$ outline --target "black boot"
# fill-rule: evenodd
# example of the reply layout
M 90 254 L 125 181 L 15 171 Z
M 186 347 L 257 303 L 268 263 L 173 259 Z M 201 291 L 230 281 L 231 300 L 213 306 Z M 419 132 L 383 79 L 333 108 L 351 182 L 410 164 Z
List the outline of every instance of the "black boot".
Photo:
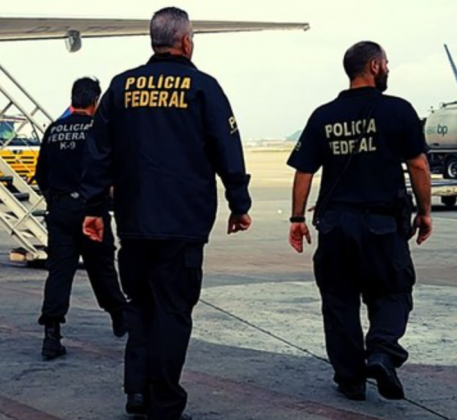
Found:
M 405 397 L 404 390 L 401 382 L 397 375 L 395 367 L 393 365 L 389 356 L 385 354 L 378 353 L 369 356 L 367 363 L 367 378 L 374 378 L 377 382 L 378 391 L 384 398 L 394 400 L 404 399 Z
M 51 360 L 66 354 L 66 348 L 61 344 L 60 340 L 62 337 L 60 333 L 60 323 L 56 322 L 50 322 L 45 324 L 44 328 L 45 332 L 45 336 L 43 341 L 42 354 L 44 360 Z
M 366 398 L 366 384 L 365 380 L 358 380 L 356 381 L 343 381 L 338 384 L 338 391 L 344 395 L 348 399 L 356 401 L 364 401 Z
M 139 415 L 146 415 L 146 411 L 147 411 L 145 398 L 144 394 L 140 393 L 130 393 L 132 394 L 127 394 L 127 400 L 125 409 L 128 414 Z

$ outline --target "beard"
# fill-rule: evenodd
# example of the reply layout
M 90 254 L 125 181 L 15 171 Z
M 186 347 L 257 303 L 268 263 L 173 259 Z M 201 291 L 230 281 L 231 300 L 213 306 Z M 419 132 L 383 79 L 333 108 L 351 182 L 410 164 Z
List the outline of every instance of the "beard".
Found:
M 382 70 L 376 75 L 375 80 L 375 87 L 381 92 L 383 92 L 387 90 L 387 85 L 388 73 Z

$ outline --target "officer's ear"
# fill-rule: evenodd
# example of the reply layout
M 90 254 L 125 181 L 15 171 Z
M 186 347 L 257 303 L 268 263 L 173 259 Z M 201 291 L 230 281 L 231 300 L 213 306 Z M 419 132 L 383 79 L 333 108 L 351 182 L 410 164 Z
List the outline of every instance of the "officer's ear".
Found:
M 193 34 L 191 33 L 187 33 L 182 39 L 182 47 L 184 54 L 187 58 L 191 59 L 193 52 L 194 45 L 193 42 Z
M 374 60 L 370 60 L 369 65 L 368 63 L 370 73 L 374 75 L 376 75 L 380 72 L 381 68 L 381 63 L 379 60 L 373 59 Z
M 372 59 L 368 64 L 368 69 L 370 73 L 374 76 L 377 76 L 382 70 L 382 61 L 380 60 Z

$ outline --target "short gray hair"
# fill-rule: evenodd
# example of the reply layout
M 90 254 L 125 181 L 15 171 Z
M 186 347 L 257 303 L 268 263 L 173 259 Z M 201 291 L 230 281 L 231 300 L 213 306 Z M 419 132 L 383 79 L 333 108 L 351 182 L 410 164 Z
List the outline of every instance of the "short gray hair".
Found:
M 150 31 L 151 41 L 153 48 L 172 47 L 185 35 L 190 31 L 190 22 L 188 14 L 184 10 L 174 7 L 167 7 L 156 12 L 153 16 L 150 23 Z

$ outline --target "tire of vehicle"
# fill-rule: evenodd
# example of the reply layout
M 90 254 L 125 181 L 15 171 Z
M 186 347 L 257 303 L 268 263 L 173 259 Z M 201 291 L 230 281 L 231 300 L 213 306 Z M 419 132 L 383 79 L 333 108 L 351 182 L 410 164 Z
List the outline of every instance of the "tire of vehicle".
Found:
M 445 163 L 443 173 L 443 178 L 450 179 L 456 179 L 457 177 L 457 157 L 453 156 L 449 158 L 448 158 Z
M 441 199 L 442 204 L 449 208 L 453 207 L 456 203 L 457 201 L 457 197 L 455 196 L 442 196 Z

